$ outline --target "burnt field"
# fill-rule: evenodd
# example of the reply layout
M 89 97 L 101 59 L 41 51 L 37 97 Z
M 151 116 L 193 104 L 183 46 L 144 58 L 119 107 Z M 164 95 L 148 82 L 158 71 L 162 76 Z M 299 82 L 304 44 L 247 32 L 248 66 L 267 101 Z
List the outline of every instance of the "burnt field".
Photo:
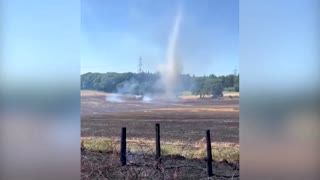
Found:
M 239 143 L 239 100 L 235 98 L 225 97 L 221 99 L 200 99 L 192 97 L 181 97 L 176 101 L 165 101 L 160 99 L 149 102 L 144 102 L 135 98 L 127 96 L 121 97 L 123 102 L 110 102 L 106 101 L 107 94 L 99 94 L 90 93 L 81 95 L 81 137 L 88 137 L 97 136 L 102 137 L 119 137 L 120 133 L 121 127 L 127 127 L 127 138 L 133 138 L 154 139 L 154 128 L 155 123 L 160 123 L 161 129 L 161 141 L 189 141 L 196 142 L 204 138 L 206 128 L 212 131 L 212 141 L 219 142 L 224 142 Z
M 162 99 L 154 99 L 149 102 L 145 102 L 138 98 L 133 96 L 117 96 L 116 102 L 110 102 L 105 99 L 114 95 L 102 93 L 81 93 L 81 179 L 184 179 L 207 179 L 205 132 L 209 128 L 211 131 L 213 162 L 212 160 L 214 174 L 213 179 L 239 179 L 239 102 L 238 98 L 230 98 L 229 96 L 219 99 L 200 99 L 190 96 L 181 97 L 175 101 L 166 101 Z M 121 166 L 119 160 L 119 140 L 122 126 L 127 128 L 127 166 Z M 161 145 L 161 164 L 155 164 L 154 157 L 155 123 L 160 123 Z

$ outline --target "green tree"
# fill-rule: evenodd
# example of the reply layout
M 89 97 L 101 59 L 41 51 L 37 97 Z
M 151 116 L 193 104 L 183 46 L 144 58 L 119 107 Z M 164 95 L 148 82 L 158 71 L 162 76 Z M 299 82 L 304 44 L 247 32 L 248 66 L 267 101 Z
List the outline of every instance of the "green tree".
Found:
M 200 98 L 202 98 L 205 93 L 205 89 L 204 91 L 205 85 L 205 77 L 195 77 L 192 90 L 192 94 L 196 95 L 200 95 Z
M 113 72 L 101 73 L 93 73 L 89 72 L 81 75 L 81 89 L 86 89 L 103 91 L 108 92 L 118 92 L 118 89 L 127 89 L 126 86 L 130 86 L 130 91 L 124 91 L 124 93 L 141 94 L 163 93 L 164 88 L 157 83 L 160 78 L 160 72 L 152 73 L 134 73 L 130 72 L 126 73 L 117 73 Z M 236 75 L 218 76 L 212 74 L 208 76 L 198 76 L 186 74 L 179 75 L 179 82 L 177 83 L 178 91 L 177 93 L 184 91 L 192 91 L 192 94 L 199 95 L 201 99 L 206 95 L 216 94 L 214 95 L 219 97 L 219 91 L 215 89 L 226 88 L 233 88 L 237 91 L 239 91 L 239 74 L 235 76 Z M 135 82 L 131 82 L 132 79 Z
M 210 78 L 205 78 L 203 87 L 203 91 L 202 89 L 204 95 L 211 95 L 213 90 L 213 82 L 218 78 L 214 77 L 208 77 Z
M 235 91 L 238 92 L 239 92 L 239 76 L 240 75 L 236 76 L 234 86 Z
M 223 96 L 223 86 L 221 80 L 217 79 L 213 81 L 212 86 L 212 98 L 215 98 Z

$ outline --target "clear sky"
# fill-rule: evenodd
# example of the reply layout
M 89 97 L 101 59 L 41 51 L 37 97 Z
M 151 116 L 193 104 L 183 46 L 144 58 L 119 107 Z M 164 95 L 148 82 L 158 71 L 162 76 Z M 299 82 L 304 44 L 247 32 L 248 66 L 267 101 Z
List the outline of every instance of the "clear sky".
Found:
M 80 55 L 81 53 L 81 73 L 88 71 L 98 72 L 115 71 L 137 71 L 138 56 L 142 56 L 145 70 L 155 71 L 160 63 L 164 63 L 167 43 L 179 2 L 172 0 L 137 0 L 133 1 L 107 0 L 83 0 L 80 8 L 80 0 L 57 0 L 53 1 L 33 0 L 3 0 L 0 7 L 1 17 L 1 26 L 0 30 L 1 50 L 0 78 L 4 79 L 15 78 L 20 81 L 46 79 L 38 74 L 50 74 L 54 79 L 58 76 L 65 79 L 66 75 L 79 74 Z M 185 1 L 181 0 L 184 9 L 178 46 L 180 56 L 184 62 L 184 72 L 199 74 L 223 74 L 232 73 L 235 66 L 239 67 L 239 59 L 241 59 L 240 70 L 245 80 L 244 72 L 249 77 L 256 76 L 256 81 L 244 81 L 240 83 L 265 84 L 259 80 L 270 76 L 270 82 L 276 79 L 281 83 L 301 79 L 314 79 L 313 74 L 318 71 L 319 63 L 318 57 L 319 21 L 319 0 L 274 0 L 270 1 L 258 0 L 254 1 L 244 0 L 240 1 L 240 24 L 238 20 L 239 12 L 238 0 L 193 0 Z M 277 71 L 279 67 L 284 70 Z
M 81 0 L 81 73 L 92 72 L 136 72 L 138 68 L 138 60 L 141 56 L 144 71 L 156 72 L 161 64 L 165 63 L 166 49 L 169 35 L 173 27 L 174 19 L 180 4 L 183 10 L 182 20 L 177 45 L 177 53 L 179 60 L 183 62 L 183 73 L 199 75 L 207 75 L 213 73 L 217 75 L 234 73 L 232 72 L 236 67 L 239 71 L 239 5 L 237 0 L 156 0 Z
M 2 0 L 0 4 L 0 38 L 1 42 L 0 47 L 0 79 L 4 76 L 3 80 L 10 82 L 19 82 L 19 84 L 29 82 L 49 82 L 48 75 L 52 81 L 58 79 L 69 80 L 65 77 L 73 77 L 72 74 L 79 74 L 80 68 L 80 4 L 79 0 L 56 0 L 52 1 L 34 0 Z
M 242 0 L 240 4 L 240 48 L 241 86 L 249 89 L 253 87 L 258 87 L 262 89 L 291 90 L 295 88 L 304 89 L 300 92 L 304 92 L 308 89 L 312 90 L 317 83 L 313 83 L 319 71 L 319 45 L 320 1 L 318 0 L 257 0 L 253 1 L 249 0 Z

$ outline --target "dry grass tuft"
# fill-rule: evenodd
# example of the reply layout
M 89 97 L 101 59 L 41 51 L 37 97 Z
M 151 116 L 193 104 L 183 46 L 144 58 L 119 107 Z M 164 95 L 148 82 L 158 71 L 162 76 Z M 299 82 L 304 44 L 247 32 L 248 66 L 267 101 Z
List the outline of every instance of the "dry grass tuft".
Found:
M 206 156 L 206 145 L 204 139 L 195 143 L 178 141 L 172 142 L 161 142 L 161 151 L 163 155 L 179 155 L 183 156 L 187 158 L 191 158 L 204 159 Z M 119 138 L 93 137 L 86 137 L 81 139 L 82 147 L 88 150 L 95 151 L 115 152 L 119 152 Z M 239 144 L 233 143 L 217 143 L 215 141 L 212 145 L 212 151 L 213 159 L 217 161 L 222 161 L 235 162 L 235 163 L 239 162 L 240 147 Z M 134 138 L 130 139 L 127 139 L 127 148 L 129 152 L 137 153 L 138 152 L 149 152 L 149 154 L 153 154 L 154 150 L 154 141 L 140 138 Z
M 110 138 L 82 138 L 81 141 L 82 156 L 81 179 L 176 179 L 207 179 L 206 160 L 204 154 L 204 142 L 198 142 L 197 144 L 191 143 L 174 142 L 162 143 L 162 156 L 161 163 L 154 161 L 154 150 L 152 141 L 146 141 L 142 139 L 132 139 L 128 140 L 127 166 L 120 166 L 119 155 L 119 140 Z M 239 160 L 237 152 L 239 153 L 239 145 L 227 143 L 213 143 L 213 155 L 215 160 L 213 163 L 215 178 L 213 179 L 229 179 L 233 176 L 237 179 L 239 175 Z

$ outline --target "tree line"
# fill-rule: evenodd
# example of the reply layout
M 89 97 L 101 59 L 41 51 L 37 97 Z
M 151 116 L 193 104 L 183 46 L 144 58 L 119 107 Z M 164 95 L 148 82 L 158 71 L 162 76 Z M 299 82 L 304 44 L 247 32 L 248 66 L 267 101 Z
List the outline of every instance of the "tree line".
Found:
M 164 91 L 163 86 L 160 81 L 160 73 L 134 73 L 130 72 L 124 73 L 109 72 L 105 73 L 93 73 L 89 72 L 81 75 L 81 89 L 86 90 L 95 90 L 107 92 L 111 93 L 136 94 L 134 95 L 153 94 L 160 93 Z M 223 96 L 223 91 L 234 91 L 239 92 L 239 75 L 234 75 L 234 74 L 218 76 L 212 74 L 208 76 L 197 76 L 186 74 L 182 74 L 177 78 L 179 79 L 178 84 L 176 84 L 177 89 L 176 90 L 177 93 L 181 93 L 185 91 L 189 91 L 196 95 L 200 95 L 200 99 L 208 95 L 212 95 L 212 97 L 216 97 Z

